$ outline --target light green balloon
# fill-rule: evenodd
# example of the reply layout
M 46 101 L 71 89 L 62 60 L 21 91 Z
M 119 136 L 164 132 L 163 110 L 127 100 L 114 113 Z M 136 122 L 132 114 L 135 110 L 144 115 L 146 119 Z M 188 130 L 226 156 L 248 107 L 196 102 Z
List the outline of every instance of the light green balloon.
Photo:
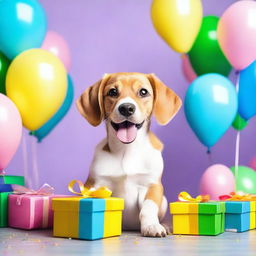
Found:
M 237 191 L 241 191 L 245 193 L 256 194 L 256 172 L 252 169 L 248 167 L 244 166 L 238 166 L 238 174 L 236 178 L 235 176 L 236 184 L 236 189 Z M 235 166 L 234 166 L 230 168 L 234 175 L 235 173 Z

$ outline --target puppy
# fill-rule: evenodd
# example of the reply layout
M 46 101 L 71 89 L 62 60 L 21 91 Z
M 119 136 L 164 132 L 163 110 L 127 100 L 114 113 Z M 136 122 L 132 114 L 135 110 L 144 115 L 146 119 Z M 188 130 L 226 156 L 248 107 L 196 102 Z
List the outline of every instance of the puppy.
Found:
M 113 74 L 107 74 L 100 80 L 89 88 L 87 88 L 77 101 L 77 106 L 79 111 L 87 120 L 92 126 L 98 126 L 104 119 L 106 123 L 107 137 L 97 145 L 86 184 L 87 188 L 94 187 L 106 186 L 113 191 L 113 196 L 124 198 L 125 202 L 125 208 L 123 214 L 123 229 L 128 230 L 136 230 L 140 229 L 143 236 L 161 237 L 167 235 L 168 229 L 159 223 L 164 217 L 168 206 L 161 181 L 163 169 L 163 161 L 161 153 L 163 146 L 162 142 L 149 130 L 150 126 L 150 119 L 153 114 L 160 125 L 165 125 L 173 118 L 180 108 L 182 103 L 179 97 L 153 74 L 131 73 L 115 73 Z

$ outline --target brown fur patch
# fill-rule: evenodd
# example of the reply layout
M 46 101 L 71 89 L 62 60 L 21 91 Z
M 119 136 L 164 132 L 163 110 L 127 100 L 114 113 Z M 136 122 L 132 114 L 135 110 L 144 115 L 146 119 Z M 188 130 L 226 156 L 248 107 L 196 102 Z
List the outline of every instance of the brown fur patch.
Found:
M 94 187 L 95 182 L 94 179 L 89 176 L 85 184 L 85 187 L 89 189 L 93 187 Z
M 109 75 L 104 75 L 104 77 L 93 85 L 86 89 L 76 102 L 77 107 L 82 116 L 84 116 L 91 125 L 96 126 L 100 124 L 104 116 L 103 109 L 102 98 L 102 92 L 104 87 L 106 83 L 109 78 Z
M 102 151 L 110 152 L 109 144 L 107 142 L 102 149 L 104 150 Z
M 154 148 L 162 152 L 164 147 L 163 143 L 162 143 L 158 137 L 153 133 L 150 131 L 149 132 L 149 138 L 151 143 Z
M 153 74 L 147 75 L 147 76 L 153 88 L 154 92 L 154 114 L 158 123 L 162 125 L 166 125 L 176 114 L 182 105 L 182 102 L 178 95 L 172 90 L 168 87 L 158 78 Z
M 163 199 L 163 196 L 164 192 L 163 185 L 160 183 L 156 184 L 151 184 L 148 189 L 145 197 L 145 200 L 149 199 L 155 202 L 158 206 L 159 207 L 160 207 Z

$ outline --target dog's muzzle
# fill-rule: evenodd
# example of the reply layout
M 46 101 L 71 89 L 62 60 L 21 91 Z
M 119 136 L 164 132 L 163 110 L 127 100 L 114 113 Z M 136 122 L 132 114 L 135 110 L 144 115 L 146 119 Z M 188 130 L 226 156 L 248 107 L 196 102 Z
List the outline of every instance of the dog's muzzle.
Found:
M 137 130 L 141 128 L 143 126 L 144 120 L 142 123 L 136 124 L 129 121 L 125 121 L 120 123 L 115 123 L 111 121 L 111 124 L 115 131 L 116 131 L 116 135 L 119 140 L 123 143 L 128 144 L 133 142 L 136 138 L 137 134 Z
M 131 103 L 124 103 L 122 104 L 118 107 L 119 114 L 120 113 L 122 116 L 127 117 L 128 117 L 132 115 L 132 113 L 133 115 L 136 109 L 135 105 Z

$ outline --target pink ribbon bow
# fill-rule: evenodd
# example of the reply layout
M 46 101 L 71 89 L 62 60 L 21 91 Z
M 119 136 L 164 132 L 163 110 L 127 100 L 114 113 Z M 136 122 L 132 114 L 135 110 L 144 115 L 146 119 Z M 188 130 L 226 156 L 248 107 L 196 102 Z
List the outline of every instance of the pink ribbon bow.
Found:
M 24 195 L 43 195 L 47 196 L 55 194 L 54 193 L 54 188 L 48 184 L 46 183 L 45 183 L 37 190 L 30 189 L 24 186 L 19 185 L 15 184 L 12 185 L 13 193 L 13 194 Z M 17 198 L 17 204 L 20 205 L 23 197 L 22 196 Z
M 37 190 L 30 189 L 24 186 L 13 184 L 12 186 L 14 195 L 15 194 L 22 194 L 39 195 L 50 195 L 54 194 L 54 188 L 48 184 L 46 183 L 45 183 Z

